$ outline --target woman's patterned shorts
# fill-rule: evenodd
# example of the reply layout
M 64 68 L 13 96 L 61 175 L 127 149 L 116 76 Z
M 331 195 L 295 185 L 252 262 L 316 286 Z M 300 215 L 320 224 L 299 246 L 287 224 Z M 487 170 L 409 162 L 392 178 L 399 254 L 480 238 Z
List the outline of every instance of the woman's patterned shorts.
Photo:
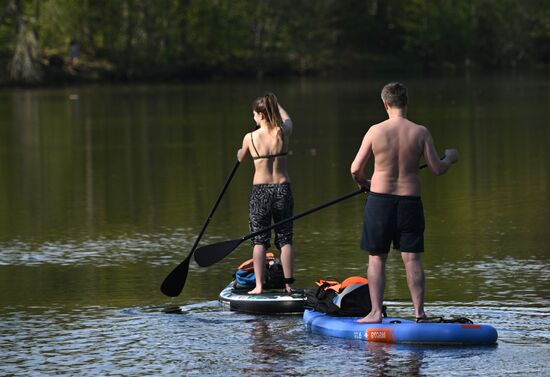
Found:
M 271 219 L 275 223 L 293 216 L 293 197 L 290 183 L 284 183 L 282 184 L 261 184 L 253 185 L 250 195 L 249 202 L 249 228 L 252 233 L 271 226 Z M 285 245 L 292 244 L 293 236 L 293 222 L 290 221 L 275 228 L 275 246 L 279 249 Z M 271 231 L 267 231 L 251 238 L 252 245 L 263 245 L 268 249 L 270 245 Z

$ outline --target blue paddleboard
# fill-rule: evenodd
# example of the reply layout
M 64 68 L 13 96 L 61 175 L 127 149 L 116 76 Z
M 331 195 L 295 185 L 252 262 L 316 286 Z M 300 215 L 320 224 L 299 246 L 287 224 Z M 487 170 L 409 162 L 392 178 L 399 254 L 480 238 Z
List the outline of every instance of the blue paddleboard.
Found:
M 330 316 L 307 308 L 302 316 L 308 330 L 313 333 L 342 338 L 362 340 L 372 342 L 414 344 L 468 345 L 491 345 L 496 343 L 498 337 L 496 329 L 490 325 L 469 323 L 417 323 L 411 320 L 391 317 L 384 318 L 381 324 L 365 324 L 357 323 L 358 317 L 340 317 Z

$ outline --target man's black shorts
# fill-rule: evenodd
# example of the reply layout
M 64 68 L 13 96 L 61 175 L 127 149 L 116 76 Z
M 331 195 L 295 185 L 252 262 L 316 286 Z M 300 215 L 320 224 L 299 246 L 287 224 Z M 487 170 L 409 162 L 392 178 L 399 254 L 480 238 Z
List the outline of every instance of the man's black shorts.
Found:
M 363 250 L 369 251 L 370 255 L 384 254 L 389 252 L 391 243 L 393 243 L 393 248 L 405 252 L 424 252 L 424 241 L 423 236 L 425 225 L 422 202 L 420 197 L 408 196 L 400 196 L 388 194 L 381 194 L 371 192 L 368 196 L 365 207 L 363 228 L 360 246 Z

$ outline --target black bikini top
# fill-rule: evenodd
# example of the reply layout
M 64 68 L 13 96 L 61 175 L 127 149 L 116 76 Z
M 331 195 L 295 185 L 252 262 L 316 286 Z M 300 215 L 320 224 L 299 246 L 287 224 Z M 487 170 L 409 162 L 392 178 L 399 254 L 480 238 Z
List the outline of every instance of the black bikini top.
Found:
M 256 153 L 256 156 L 253 156 L 254 161 L 255 160 L 260 159 L 264 159 L 275 158 L 288 155 L 288 151 L 286 152 L 282 152 L 274 154 L 268 155 L 260 156 L 254 143 L 252 132 L 250 133 L 251 137 L 252 145 Z M 281 128 L 281 132 L 283 132 L 282 126 Z

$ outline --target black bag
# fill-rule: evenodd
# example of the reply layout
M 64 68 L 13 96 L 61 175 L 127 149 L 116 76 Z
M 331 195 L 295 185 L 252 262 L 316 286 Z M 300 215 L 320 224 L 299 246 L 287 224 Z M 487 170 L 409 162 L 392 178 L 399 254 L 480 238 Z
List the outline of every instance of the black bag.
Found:
M 279 260 L 275 258 L 273 253 L 268 252 L 266 255 L 266 280 L 264 284 L 264 289 L 284 289 L 285 287 L 283 268 Z M 253 259 L 249 259 L 241 264 L 233 276 L 235 281 L 234 286 L 235 289 L 254 289 L 256 282 L 253 266 Z
M 317 282 L 319 288 L 309 288 L 305 290 L 306 300 L 307 298 L 306 307 L 333 316 L 342 316 L 357 317 L 366 316 L 371 310 L 371 303 L 369 291 L 367 283 L 359 283 L 345 284 L 346 280 L 341 284 L 334 281 L 323 281 Z

